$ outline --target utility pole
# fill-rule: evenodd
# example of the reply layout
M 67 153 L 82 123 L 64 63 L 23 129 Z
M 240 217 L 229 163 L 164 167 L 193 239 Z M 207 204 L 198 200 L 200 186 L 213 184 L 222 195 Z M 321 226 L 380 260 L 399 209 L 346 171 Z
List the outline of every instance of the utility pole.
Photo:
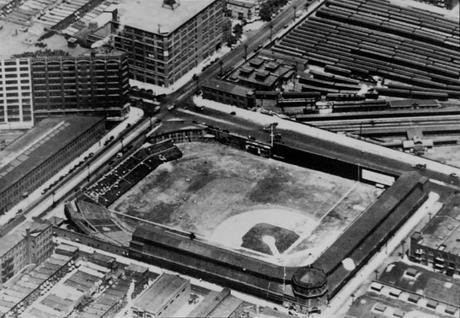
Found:
M 270 124 L 270 144 L 273 149 L 274 143 L 275 129 L 278 124 L 278 123 L 275 122 Z

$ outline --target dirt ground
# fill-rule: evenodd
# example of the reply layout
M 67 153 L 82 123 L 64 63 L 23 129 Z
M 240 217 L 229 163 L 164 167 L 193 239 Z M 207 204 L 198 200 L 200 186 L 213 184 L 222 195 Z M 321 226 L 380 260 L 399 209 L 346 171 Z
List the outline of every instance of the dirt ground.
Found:
M 186 231 L 190 231 L 205 237 L 215 236 L 214 230 L 227 219 L 245 212 L 258 209 L 274 209 L 294 211 L 303 215 L 316 224 L 322 220 L 321 224 L 315 230 L 316 243 L 331 230 L 340 232 L 375 199 L 378 194 L 374 187 L 358 183 L 336 176 L 303 168 L 277 161 L 263 158 L 219 144 L 201 143 L 187 143 L 177 145 L 185 156 L 177 161 L 164 164 L 150 174 L 112 205 L 112 209 Z M 310 247 L 312 243 L 304 242 L 302 248 Z M 305 232 L 300 229 L 297 233 Z
M 452 145 L 450 146 L 440 146 L 429 150 L 429 152 L 425 153 L 423 157 L 458 167 L 460 167 L 460 145 Z

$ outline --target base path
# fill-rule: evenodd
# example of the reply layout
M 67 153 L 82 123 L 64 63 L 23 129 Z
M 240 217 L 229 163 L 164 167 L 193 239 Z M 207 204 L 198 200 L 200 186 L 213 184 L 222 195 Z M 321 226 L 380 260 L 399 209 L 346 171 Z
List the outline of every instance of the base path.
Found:
M 318 221 L 294 210 L 285 208 L 269 208 L 265 209 L 259 209 L 239 214 L 231 217 L 227 219 L 217 227 L 213 233 L 208 239 L 211 241 L 236 249 L 240 249 L 243 243 L 242 238 L 247 232 L 257 224 L 264 223 L 287 229 L 292 231 L 303 237 L 308 236 L 318 226 Z M 279 263 L 278 258 L 268 257 L 272 262 Z M 283 256 L 282 252 L 279 256 Z

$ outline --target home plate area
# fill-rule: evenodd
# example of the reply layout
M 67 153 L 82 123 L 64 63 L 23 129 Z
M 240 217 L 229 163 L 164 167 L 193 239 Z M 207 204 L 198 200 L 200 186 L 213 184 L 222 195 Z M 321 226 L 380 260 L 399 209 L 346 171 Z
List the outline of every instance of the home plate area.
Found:
M 209 240 L 222 245 L 236 249 L 241 249 L 247 252 L 255 252 L 259 257 L 272 262 L 280 264 L 284 264 L 285 253 L 289 252 L 293 248 L 303 239 L 309 237 L 318 224 L 315 220 L 298 212 L 284 208 L 271 208 L 267 209 L 259 209 L 238 214 L 227 219 L 216 228 Z

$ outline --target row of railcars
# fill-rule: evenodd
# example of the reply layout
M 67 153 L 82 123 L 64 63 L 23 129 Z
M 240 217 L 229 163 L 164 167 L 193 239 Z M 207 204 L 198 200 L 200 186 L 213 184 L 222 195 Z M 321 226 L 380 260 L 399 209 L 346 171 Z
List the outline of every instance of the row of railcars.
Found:
M 387 86 L 379 91 L 380 95 L 414 98 L 430 98 L 443 99 L 460 97 L 460 41 L 458 24 L 434 13 L 396 6 L 387 1 L 377 0 L 329 0 L 317 13 L 300 24 L 280 40 L 272 49 L 273 53 L 304 60 L 307 64 L 322 67 L 324 71 L 310 70 L 310 74 L 299 79 L 303 86 L 303 90 L 315 90 L 324 93 L 333 93 L 358 90 L 360 81 L 375 82 L 382 78 Z M 387 87 L 401 83 L 406 87 Z

